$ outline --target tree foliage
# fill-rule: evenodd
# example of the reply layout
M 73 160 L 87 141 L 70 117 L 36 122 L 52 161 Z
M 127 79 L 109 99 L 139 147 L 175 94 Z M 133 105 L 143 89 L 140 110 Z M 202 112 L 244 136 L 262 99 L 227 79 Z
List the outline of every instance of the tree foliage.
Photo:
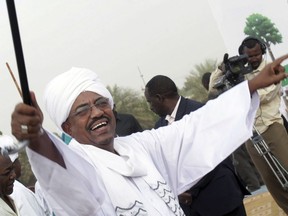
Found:
M 278 29 L 275 25 L 276 24 L 272 23 L 270 19 L 260 14 L 256 13 L 253 14 L 246 18 L 246 25 L 244 28 L 244 33 L 247 35 L 252 36 L 258 38 L 265 44 L 272 59 L 273 60 L 275 59 L 271 50 L 270 45 L 273 44 L 277 44 L 282 43 L 282 36 Z
M 215 70 L 217 65 L 217 60 L 213 60 L 209 59 L 204 62 L 205 63 L 200 63 L 199 65 L 195 65 L 195 69 L 192 69 L 189 75 L 185 78 L 185 82 L 183 87 L 180 91 L 181 95 L 201 102 L 205 102 L 207 100 L 208 94 L 207 90 L 203 87 L 202 82 L 202 78 L 203 74 L 207 72 L 211 72 Z
M 155 123 L 158 118 L 150 109 L 148 104 L 147 103 L 143 92 L 136 91 L 132 89 L 128 88 L 123 88 L 119 87 L 116 85 L 112 86 L 114 87 L 107 86 L 108 90 L 110 91 L 112 95 L 114 100 L 114 104 L 116 104 L 116 108 L 117 112 L 121 113 L 125 113 L 132 114 L 139 122 L 143 129 L 148 129 L 153 128 L 153 127 Z

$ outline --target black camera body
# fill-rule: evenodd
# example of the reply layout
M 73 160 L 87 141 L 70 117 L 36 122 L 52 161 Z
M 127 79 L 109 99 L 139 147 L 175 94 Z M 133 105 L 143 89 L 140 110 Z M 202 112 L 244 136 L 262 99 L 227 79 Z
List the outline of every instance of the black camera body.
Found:
M 227 52 L 224 56 L 223 60 L 224 68 L 223 75 L 219 77 L 217 81 L 213 87 L 223 92 L 229 89 L 243 81 L 245 79 L 244 75 L 249 73 L 253 71 L 252 65 L 248 64 L 248 57 L 246 54 L 238 56 L 234 56 L 229 58 Z

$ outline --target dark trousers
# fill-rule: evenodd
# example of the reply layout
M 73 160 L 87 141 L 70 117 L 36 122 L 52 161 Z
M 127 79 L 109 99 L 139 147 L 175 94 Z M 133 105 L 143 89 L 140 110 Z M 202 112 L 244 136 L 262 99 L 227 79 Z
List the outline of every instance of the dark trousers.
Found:
M 192 201 L 191 205 L 180 204 L 186 216 L 223 216 L 227 215 L 240 216 L 246 216 L 246 213 L 243 202 L 244 195 L 250 194 L 241 183 L 234 170 L 231 159 L 228 158 L 221 163 L 213 170 L 209 173 L 194 186 L 188 191 L 192 196 Z

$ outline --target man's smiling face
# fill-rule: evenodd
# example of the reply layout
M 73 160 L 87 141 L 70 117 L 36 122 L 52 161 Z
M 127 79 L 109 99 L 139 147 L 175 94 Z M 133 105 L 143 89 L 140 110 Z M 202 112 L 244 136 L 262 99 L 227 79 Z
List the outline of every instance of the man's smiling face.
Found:
M 111 104 L 109 104 L 109 100 L 102 96 L 93 92 L 87 91 L 81 93 L 76 99 L 71 108 L 70 113 L 66 121 L 62 125 L 63 130 L 80 143 L 83 144 L 90 144 L 105 150 L 113 151 L 113 139 L 114 141 L 116 123 Z

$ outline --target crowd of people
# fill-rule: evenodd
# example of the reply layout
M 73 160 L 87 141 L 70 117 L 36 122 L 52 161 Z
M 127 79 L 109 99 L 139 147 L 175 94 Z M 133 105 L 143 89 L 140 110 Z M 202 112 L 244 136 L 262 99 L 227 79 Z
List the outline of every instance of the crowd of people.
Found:
M 224 92 L 219 93 L 213 87 L 216 79 L 225 73 L 225 68 L 221 67 L 211 73 L 206 73 L 202 80 L 203 85 L 212 96 L 205 104 L 181 96 L 174 82 L 169 77 L 162 75 L 155 76 L 145 85 L 145 97 L 152 111 L 160 117 L 153 129 L 144 131 L 134 116 L 117 112 L 112 96 L 95 72 L 85 68 L 74 67 L 51 80 L 45 88 L 44 102 L 47 113 L 63 135 L 62 139 L 42 126 L 44 119 L 41 109 L 38 105 L 35 94 L 31 92 L 32 105 L 18 103 L 12 113 L 11 124 L 12 133 L 18 141 L 29 140 L 26 152 L 34 174 L 37 180 L 35 191 L 31 191 L 19 182 L 18 161 L 17 155 L 9 155 L 5 149 L 8 144 L 14 145 L 13 138 L 5 135 L 0 135 L 0 211 L 1 215 L 21 216 L 26 215 L 66 216 L 93 215 L 146 215 L 229 216 L 246 215 L 243 199 L 254 189 L 249 188 L 249 177 L 243 177 L 248 168 L 241 169 L 235 165 L 235 160 L 239 165 L 249 162 L 257 175 L 258 188 L 264 183 L 279 206 L 288 214 L 288 195 L 262 157 L 257 152 L 250 140 L 254 127 L 258 130 L 275 156 L 287 171 L 287 159 L 286 159 L 288 144 L 287 134 L 280 111 L 281 81 L 287 76 L 281 64 L 288 56 L 287 54 L 268 64 L 263 58 L 267 48 L 258 38 L 249 37 L 244 39 L 239 48 L 239 55 L 246 54 L 253 69 L 239 84 Z M 245 157 L 240 160 L 240 150 L 245 152 Z

